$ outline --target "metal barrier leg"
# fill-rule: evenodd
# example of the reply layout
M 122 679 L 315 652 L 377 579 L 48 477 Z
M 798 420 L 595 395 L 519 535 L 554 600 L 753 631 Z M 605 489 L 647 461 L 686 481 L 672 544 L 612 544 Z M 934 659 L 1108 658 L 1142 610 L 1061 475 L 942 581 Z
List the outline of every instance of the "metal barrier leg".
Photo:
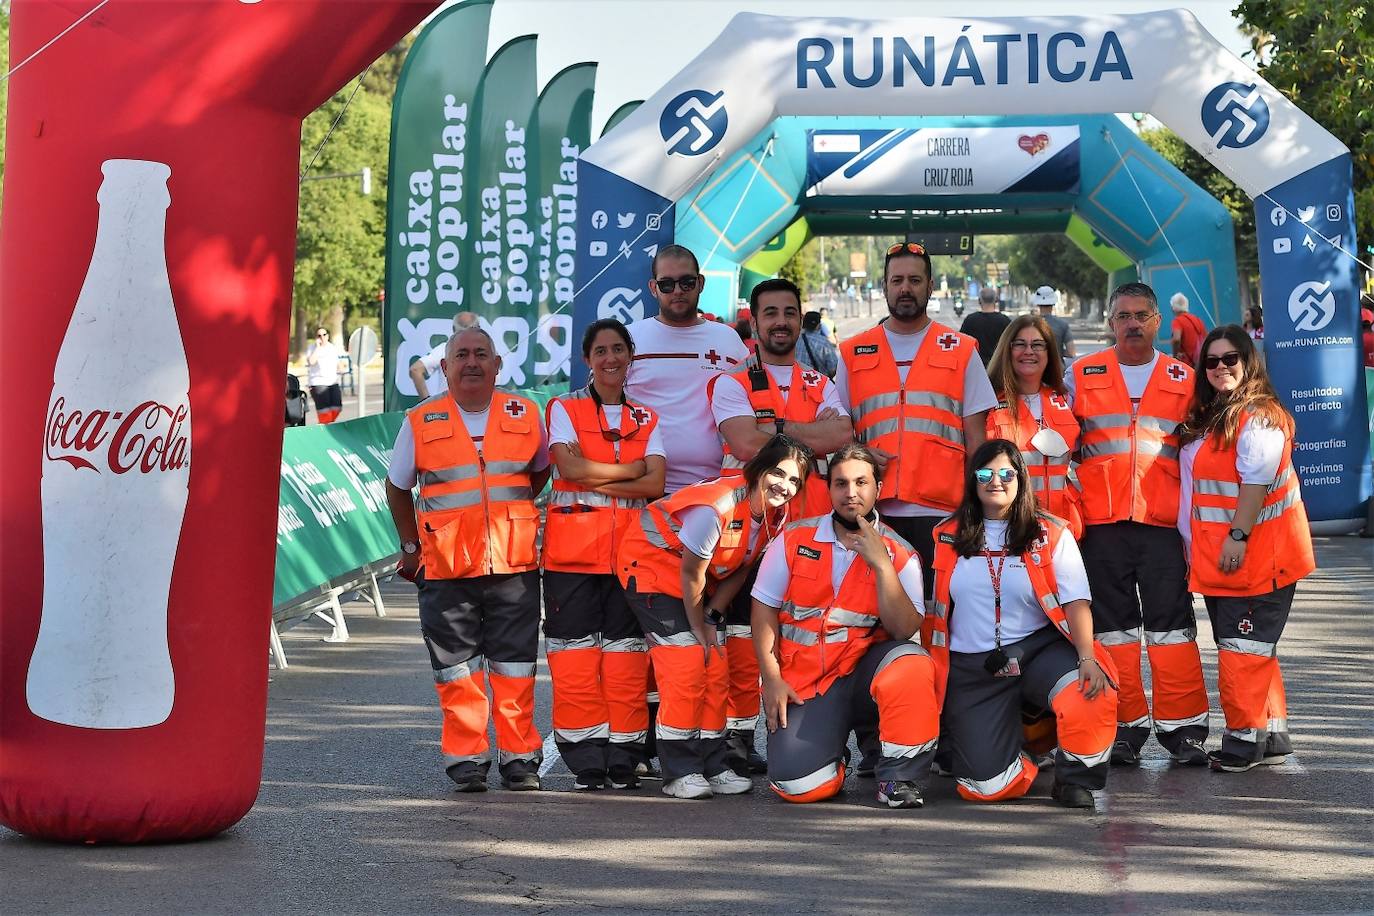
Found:
M 279 635 L 275 620 L 270 623 L 270 653 L 275 666 L 279 670 L 285 670 L 288 666 L 283 645 Z
M 371 588 L 371 599 L 377 617 L 383 618 L 387 616 L 385 607 L 383 602 L 379 583 L 375 571 L 369 570 L 369 576 Z
M 323 638 L 325 642 L 338 643 L 348 641 L 349 635 L 342 608 L 339 601 L 339 596 L 342 590 L 338 588 L 331 588 L 329 592 L 328 603 L 332 612 L 327 615 L 320 610 L 315 613 L 333 625 L 333 631 L 330 635 Z

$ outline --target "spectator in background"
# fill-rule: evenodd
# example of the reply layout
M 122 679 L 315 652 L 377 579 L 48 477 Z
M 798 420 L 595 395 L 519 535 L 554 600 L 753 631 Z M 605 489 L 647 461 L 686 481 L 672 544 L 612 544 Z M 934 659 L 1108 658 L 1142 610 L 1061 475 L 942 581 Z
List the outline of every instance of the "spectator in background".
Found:
M 830 309 L 826 307 L 822 307 L 819 311 L 819 327 L 833 347 L 838 347 L 837 328 L 830 316 Z
M 307 372 L 307 382 L 316 411 L 318 420 L 321 424 L 331 423 L 338 418 L 342 409 L 342 396 L 339 381 L 338 364 L 342 354 L 338 347 L 331 342 L 328 331 L 324 328 L 318 328 L 315 341 L 306 354 Z
M 1060 355 L 1065 362 L 1073 359 L 1076 355 L 1070 324 L 1066 319 L 1052 314 L 1057 301 L 1057 292 L 1051 287 L 1046 285 L 1038 287 L 1031 297 L 1031 304 L 1037 306 L 1041 317 L 1052 331 L 1058 344 Z
M 409 368 L 409 374 L 413 382 L 418 396 L 422 399 L 444 393 L 447 389 L 447 382 L 440 365 L 447 347 L 447 339 L 433 348 L 429 353 L 412 363 Z M 456 313 L 452 324 L 454 333 L 480 326 L 478 316 L 470 310 Z
M 986 367 L 1004 330 L 1010 325 L 1011 319 L 997 310 L 998 293 L 995 287 L 986 286 L 979 293 L 979 311 L 971 313 L 963 320 L 960 332 L 974 338 L 977 343 L 978 352 L 982 363 Z
M 1171 325 L 1172 348 L 1174 357 L 1192 366 L 1196 364 L 1201 350 L 1201 344 L 1208 331 L 1200 318 L 1188 312 L 1189 304 L 1187 297 L 1179 291 L 1170 298 L 1170 305 L 1174 315 Z
M 824 332 L 824 317 L 821 312 L 813 310 L 803 314 L 801 339 L 796 349 L 797 362 L 805 366 L 816 370 L 833 379 L 838 366 L 838 351 L 836 346 Z
M 750 322 L 748 318 L 742 318 L 733 325 L 734 329 L 747 349 L 751 356 L 757 352 L 757 343 L 753 338 Z
M 1251 306 L 1247 311 L 1243 326 L 1250 338 L 1258 343 L 1264 339 L 1264 327 L 1262 307 L 1258 306 Z
M 1374 368 L 1374 311 L 1367 307 L 1361 307 L 1361 322 L 1364 358 L 1364 366 Z

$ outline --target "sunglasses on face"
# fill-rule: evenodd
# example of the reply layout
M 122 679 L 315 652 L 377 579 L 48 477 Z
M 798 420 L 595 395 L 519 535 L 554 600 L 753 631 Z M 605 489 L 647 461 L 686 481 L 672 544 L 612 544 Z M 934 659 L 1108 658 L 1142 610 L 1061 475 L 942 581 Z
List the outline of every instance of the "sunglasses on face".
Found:
M 1008 484 L 1017 478 L 1017 471 L 1013 468 L 1008 467 L 995 470 L 991 468 L 985 467 L 975 471 L 975 477 L 978 483 L 982 485 L 986 485 L 992 482 L 994 475 L 1004 484 Z
M 1032 351 L 1038 353 L 1047 351 L 1047 346 L 1046 342 L 1042 340 L 1028 341 L 1017 339 L 1010 343 L 1011 350 L 1024 350 L 1028 348 Z
M 654 280 L 654 284 L 660 293 L 671 294 L 678 285 L 685 292 L 691 292 L 697 287 L 700 279 L 698 275 L 686 275 L 681 277 L 674 278 L 668 277 Z
M 886 254 L 889 256 L 904 252 L 917 255 L 922 255 L 926 254 L 926 249 L 918 243 L 907 242 L 905 243 L 897 243 L 888 248 Z
M 1237 365 L 1241 358 L 1239 351 L 1232 351 L 1219 356 L 1206 356 L 1204 359 L 1204 365 L 1207 371 L 1214 370 L 1222 365 L 1231 368 Z

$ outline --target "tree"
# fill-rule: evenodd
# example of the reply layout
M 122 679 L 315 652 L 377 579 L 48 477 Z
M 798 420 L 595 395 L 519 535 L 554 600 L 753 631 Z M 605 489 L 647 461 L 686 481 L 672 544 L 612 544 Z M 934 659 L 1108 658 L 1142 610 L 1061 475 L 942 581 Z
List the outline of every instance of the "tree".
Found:
M 1104 297 L 1108 275 L 1064 235 L 1043 233 L 1024 236 L 1018 239 L 1019 244 L 1010 253 L 1010 270 L 1015 281 L 1033 290 L 1042 285 L 1048 285 L 1074 296 L 1084 303 Z
M 819 252 L 819 240 L 811 239 L 799 249 L 779 271 L 778 276 L 790 280 L 801 290 L 804 302 L 814 292 L 822 288 L 825 284 L 826 277 L 824 267 L 821 262 Z
M 1251 37 L 1252 50 L 1260 75 L 1349 148 L 1352 154 L 1356 208 L 1357 238 L 1367 245 L 1374 243 L 1374 17 L 1363 0 L 1242 0 L 1233 13 L 1244 22 Z

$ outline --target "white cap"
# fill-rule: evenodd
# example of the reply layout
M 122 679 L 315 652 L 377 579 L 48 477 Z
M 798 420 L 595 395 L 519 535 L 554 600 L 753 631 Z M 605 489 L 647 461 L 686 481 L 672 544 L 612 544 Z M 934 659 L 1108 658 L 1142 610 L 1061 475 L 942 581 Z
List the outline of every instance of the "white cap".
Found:
M 1030 300 L 1032 305 L 1041 306 L 1055 306 L 1057 299 L 1057 294 L 1053 287 L 1046 285 L 1038 288 L 1032 295 Z

